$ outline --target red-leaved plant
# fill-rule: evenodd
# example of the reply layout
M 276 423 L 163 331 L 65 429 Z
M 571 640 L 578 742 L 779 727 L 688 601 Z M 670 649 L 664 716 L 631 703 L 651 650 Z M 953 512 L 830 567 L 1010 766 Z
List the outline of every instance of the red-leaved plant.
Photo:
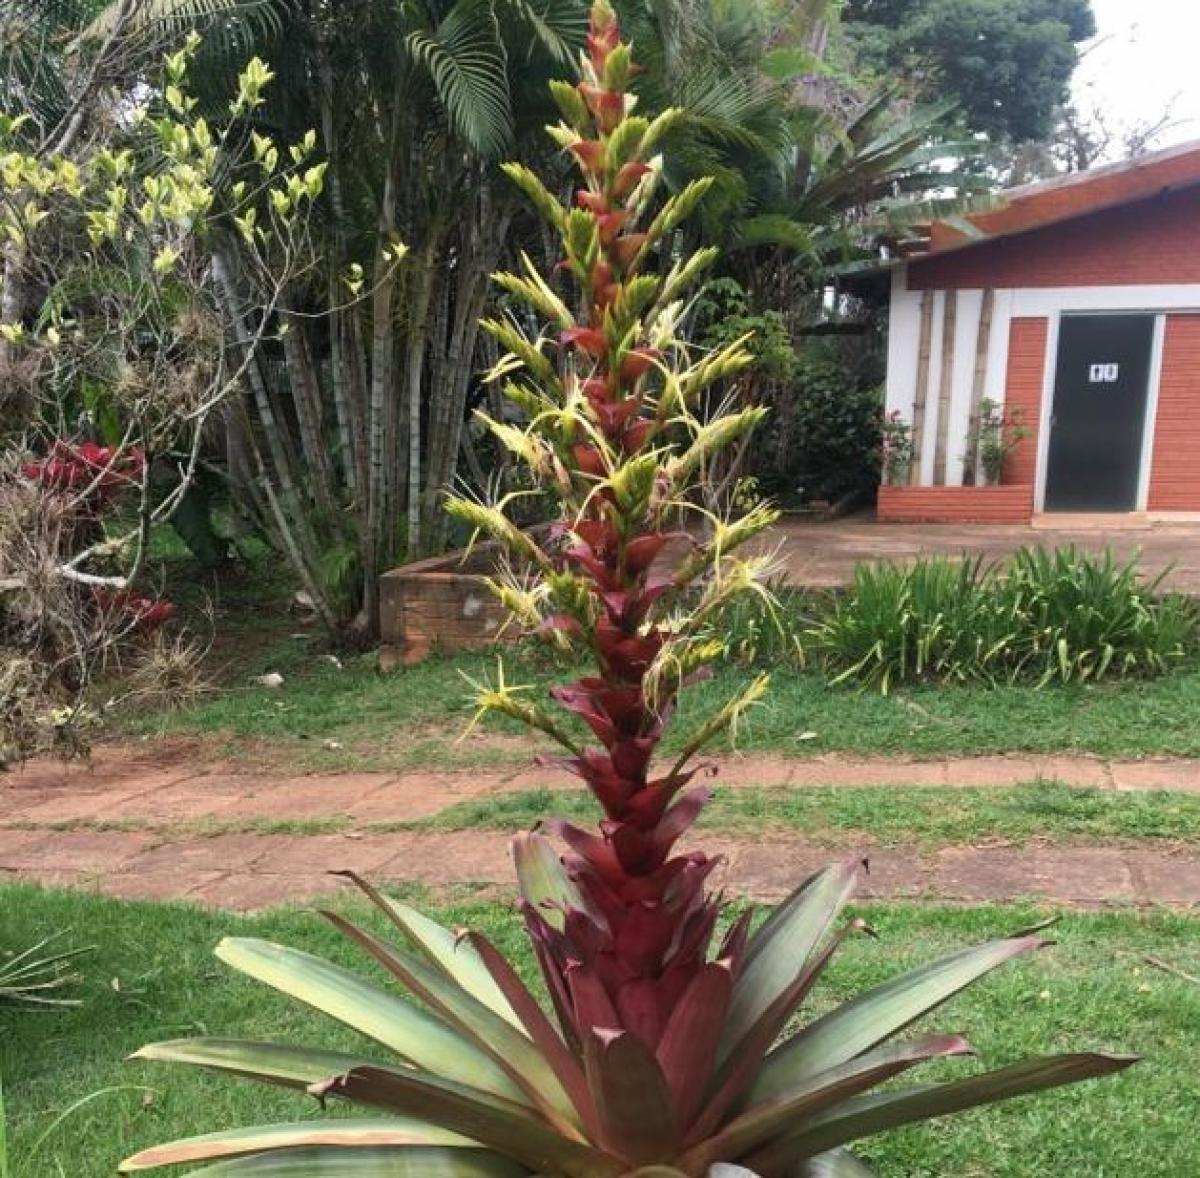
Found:
M 767 561 L 736 552 L 776 518 L 764 505 L 736 519 L 710 519 L 705 541 L 679 532 L 710 459 L 760 420 L 760 408 L 699 418 L 704 391 L 750 362 L 741 344 L 695 356 L 677 334 L 687 292 L 715 253 L 677 257 L 674 231 L 709 187 L 700 179 L 657 206 L 660 145 L 680 116 L 671 110 L 649 120 L 634 113 L 632 56 L 606 0 L 596 2 L 579 84 L 553 86 L 564 119 L 550 134 L 577 160 L 583 182 L 567 210 L 521 165 L 506 169 L 562 239 L 564 266 L 579 290 L 579 317 L 530 262 L 496 281 L 548 325 L 535 339 L 511 317 L 484 324 L 507 351 L 493 373 L 528 424 L 486 423 L 562 503 L 561 521 L 545 545 L 512 523 L 500 506 L 455 497 L 449 509 L 508 548 L 513 563 L 493 585 L 519 622 L 594 659 L 595 671 L 550 693 L 592 739 L 500 681 L 480 690 L 480 711 L 511 715 L 555 739 L 604 812 L 597 833 L 556 821 L 515 841 L 523 913 L 553 1008 L 553 1020 L 485 937 L 445 929 L 352 876 L 411 945 L 404 949 L 330 911 L 325 915 L 425 1004 L 421 1008 L 324 960 L 258 940 L 226 939 L 216 951 L 224 962 L 358 1029 L 399 1058 L 390 1062 L 287 1045 L 205 1039 L 153 1045 L 138 1057 L 196 1064 L 355 1102 L 388 1116 L 240 1129 L 147 1150 L 124 1163 L 125 1172 L 171 1163 L 221 1159 L 200 1174 L 568 1176 L 582 1178 L 823 1174 L 844 1178 L 869 1173 L 843 1146 L 894 1126 L 1125 1068 L 1130 1058 L 1088 1053 L 1040 1059 L 939 1084 L 871 1090 L 920 1063 L 970 1051 L 957 1034 L 889 1040 L 988 971 L 1045 943 L 1029 932 L 963 951 L 884 984 L 780 1039 L 854 921 L 836 928 L 862 865 L 844 861 L 811 878 L 756 929 L 746 911 L 713 947 L 723 902 L 707 890 L 714 859 L 677 848 L 709 796 L 695 781 L 695 756 L 763 694 L 765 679 L 755 680 L 683 741 L 675 761 L 659 768 L 655 757 L 680 691 L 724 653 L 713 623 L 723 602 L 759 587 Z
M 138 448 L 120 449 L 86 441 L 78 445 L 57 438 L 46 457 L 33 460 L 20 467 L 24 476 L 49 490 L 71 494 L 79 497 L 83 510 L 95 512 L 110 505 L 121 492 L 139 486 L 145 465 L 144 453 Z

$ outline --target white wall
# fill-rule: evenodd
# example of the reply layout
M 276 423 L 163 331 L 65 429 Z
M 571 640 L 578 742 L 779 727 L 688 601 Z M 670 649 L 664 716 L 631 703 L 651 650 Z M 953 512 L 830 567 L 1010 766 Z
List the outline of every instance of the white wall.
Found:
M 1004 403 L 1011 319 L 1021 317 L 1044 317 L 1050 321 L 1043 401 L 1048 406 L 1053 386 L 1058 318 L 1065 312 L 1121 312 L 1200 311 L 1200 286 L 1117 286 L 1102 287 L 996 290 L 984 396 L 1000 404 Z M 907 289 L 907 267 L 902 265 L 893 270 L 892 281 L 886 397 L 886 411 L 899 410 L 904 420 L 912 423 L 915 405 L 923 292 Z M 958 290 L 957 311 L 946 467 L 946 485 L 961 485 L 982 297 L 982 290 Z M 942 338 L 945 315 L 945 291 L 933 291 L 931 346 L 924 432 L 919 465 L 921 485 L 932 485 L 936 450 L 936 425 L 941 384 Z M 1043 452 L 1047 430 L 1040 431 Z M 1038 486 L 1043 482 L 1040 456 Z

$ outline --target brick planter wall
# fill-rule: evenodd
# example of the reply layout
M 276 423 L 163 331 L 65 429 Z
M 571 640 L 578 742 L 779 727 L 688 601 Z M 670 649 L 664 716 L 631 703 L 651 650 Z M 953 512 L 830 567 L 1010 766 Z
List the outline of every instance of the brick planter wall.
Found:
M 1029 523 L 1033 515 L 1033 486 L 1028 484 L 991 487 L 924 487 L 918 486 L 880 487 L 877 513 L 878 521 L 892 523 Z
M 496 549 L 492 544 L 480 544 L 465 561 L 460 551 L 399 567 L 383 575 L 380 584 L 381 667 L 385 670 L 416 663 L 427 657 L 435 645 L 445 650 L 486 647 L 496 642 L 507 613 L 485 584 L 485 577 L 495 571 Z

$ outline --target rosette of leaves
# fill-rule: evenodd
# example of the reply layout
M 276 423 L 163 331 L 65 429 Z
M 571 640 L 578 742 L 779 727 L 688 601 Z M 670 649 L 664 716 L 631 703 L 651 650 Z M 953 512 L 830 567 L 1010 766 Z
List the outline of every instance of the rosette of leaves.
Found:
M 716 861 L 699 850 L 675 850 L 709 796 L 694 784 L 696 754 L 763 694 L 758 678 L 683 741 L 680 756 L 660 770 L 654 757 L 681 690 L 723 653 L 709 619 L 733 594 L 756 591 L 766 562 L 735 551 L 775 518 L 762 506 L 737 519 L 713 519 L 707 540 L 675 535 L 708 460 L 760 420 L 760 409 L 700 418 L 703 389 L 747 364 L 741 342 L 695 358 L 677 334 L 685 295 L 713 253 L 651 261 L 672 251 L 673 232 L 704 194 L 703 181 L 658 204 L 659 147 L 676 114 L 640 118 L 628 88 L 635 66 L 607 2 L 594 5 L 579 85 L 553 87 L 564 118 L 551 134 L 578 162 L 583 182 L 567 210 L 524 168 L 508 170 L 561 237 L 564 267 L 578 285 L 578 316 L 532 265 L 497 280 L 541 315 L 547 329 L 534 339 L 511 319 L 486 324 L 507 350 L 494 373 L 528 424 L 487 423 L 562 503 L 561 523 L 545 543 L 518 528 L 500 506 L 455 498 L 450 509 L 510 550 L 513 571 L 494 585 L 523 625 L 591 654 L 596 672 L 553 690 L 556 703 L 581 720 L 591 740 L 503 681 L 481 688 L 480 708 L 519 718 L 563 745 L 563 765 L 586 782 L 604 813 L 598 832 L 553 822 L 513 844 L 525 920 L 549 1000 L 545 1007 L 485 937 L 444 928 L 353 877 L 408 943 L 401 946 L 332 912 L 325 914 L 420 1004 L 321 959 L 260 941 L 229 939 L 217 951 L 224 962 L 361 1032 L 377 1046 L 361 1055 L 208 1038 L 146 1047 L 140 1058 L 190 1063 L 362 1105 L 376 1117 L 240 1129 L 147 1150 L 124 1163 L 124 1173 L 172 1163 L 206 1162 L 202 1176 L 534 1175 L 592 1178 L 869 1173 L 844 1147 L 868 1135 L 931 1117 L 1124 1068 L 1131 1059 L 1094 1053 L 1041 1059 L 937 1084 L 878 1087 L 922 1063 L 970 1052 L 960 1035 L 895 1036 L 991 969 L 1044 944 L 1036 934 L 1014 936 L 957 954 L 866 993 L 784 1036 L 839 944 L 863 925 L 841 919 L 862 870 L 857 860 L 836 864 L 807 881 L 758 927 L 745 911 L 716 939 L 723 902 L 706 887 Z M 661 560 L 673 537 L 682 547 L 677 559 Z

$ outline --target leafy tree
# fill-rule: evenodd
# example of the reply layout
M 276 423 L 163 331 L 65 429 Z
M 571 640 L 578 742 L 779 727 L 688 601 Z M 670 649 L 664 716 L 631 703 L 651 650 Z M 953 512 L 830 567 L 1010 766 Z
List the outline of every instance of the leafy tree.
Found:
M 270 331 L 280 293 L 299 278 L 311 256 L 310 215 L 324 184 L 325 164 L 312 158 L 315 140 L 287 146 L 261 136 L 249 152 L 239 133 L 214 131 L 186 90 L 194 40 L 167 58 L 163 74 L 138 103 L 105 92 L 92 98 L 83 130 L 47 141 L 36 119 L 0 109 L 0 239 L 7 247 L 2 296 L 9 296 L 19 273 L 18 297 L 1 297 L 5 397 L 24 406 L 12 444 L 0 456 L 0 695 L 0 764 L 46 744 L 74 751 L 93 715 L 81 702 L 90 678 L 129 638 L 158 629 L 174 612 L 173 605 L 146 597 L 140 584 L 153 531 L 185 507 L 209 432 L 236 398 Z M 237 325 L 227 320 L 213 282 L 209 251 L 215 233 L 242 232 L 254 267 L 273 276 L 271 300 L 254 309 L 254 329 L 229 350 L 221 342 Z M 246 115 L 260 105 L 271 75 L 261 60 L 251 59 L 226 105 Z M 272 213 L 256 227 L 260 195 Z
M 1046 138 L 1052 129 L 1056 112 L 1066 99 L 1069 83 L 1078 60 L 1077 45 L 1096 33 L 1090 0 L 849 0 L 844 12 L 845 28 L 864 66 L 881 71 L 902 71 L 916 95 L 924 99 L 951 98 L 960 105 L 967 127 L 992 137 L 1020 141 Z

